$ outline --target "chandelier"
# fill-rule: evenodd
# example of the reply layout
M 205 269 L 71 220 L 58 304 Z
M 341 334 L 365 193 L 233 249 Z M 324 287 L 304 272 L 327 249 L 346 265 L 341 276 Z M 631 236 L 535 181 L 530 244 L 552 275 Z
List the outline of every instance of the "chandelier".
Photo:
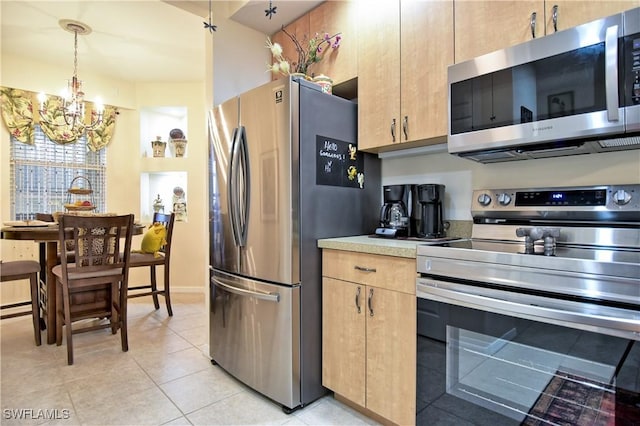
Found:
M 46 95 L 43 93 L 38 94 L 40 121 L 52 126 L 61 126 L 74 133 L 80 134 L 87 130 L 92 130 L 102 123 L 104 111 L 104 107 L 99 101 L 94 104 L 94 108 L 91 112 L 91 119 L 88 124 L 85 119 L 85 110 L 84 93 L 82 89 L 82 81 L 78 79 L 77 71 L 78 65 L 78 35 L 86 35 L 91 33 L 91 28 L 85 24 L 77 21 L 63 19 L 59 21 L 59 25 L 64 29 L 74 34 L 74 58 L 73 75 L 71 79 L 67 81 L 67 89 L 63 91 L 61 103 L 56 104 L 55 110 L 52 111 L 47 108 L 48 104 Z

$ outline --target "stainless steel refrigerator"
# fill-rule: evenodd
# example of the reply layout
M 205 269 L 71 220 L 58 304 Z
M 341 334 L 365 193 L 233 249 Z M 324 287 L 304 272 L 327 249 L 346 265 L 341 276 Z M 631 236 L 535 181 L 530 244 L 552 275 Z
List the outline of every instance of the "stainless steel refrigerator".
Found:
M 376 228 L 381 197 L 380 164 L 376 156 L 357 151 L 357 106 L 354 102 L 321 92 L 318 85 L 286 78 L 266 84 L 232 99 L 214 108 L 209 114 L 210 280 L 210 353 L 212 361 L 249 386 L 280 404 L 286 413 L 311 402 L 328 392 L 321 385 L 321 343 L 322 262 L 316 239 L 371 233 Z

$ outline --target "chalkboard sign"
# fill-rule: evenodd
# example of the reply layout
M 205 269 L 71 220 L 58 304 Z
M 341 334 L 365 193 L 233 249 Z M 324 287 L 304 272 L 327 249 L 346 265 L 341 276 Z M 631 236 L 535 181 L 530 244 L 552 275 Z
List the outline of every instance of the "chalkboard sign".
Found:
M 358 153 L 357 148 L 357 144 L 338 140 L 318 135 L 316 137 L 316 185 L 324 185 L 359 188 L 364 188 L 364 162 L 362 154 Z

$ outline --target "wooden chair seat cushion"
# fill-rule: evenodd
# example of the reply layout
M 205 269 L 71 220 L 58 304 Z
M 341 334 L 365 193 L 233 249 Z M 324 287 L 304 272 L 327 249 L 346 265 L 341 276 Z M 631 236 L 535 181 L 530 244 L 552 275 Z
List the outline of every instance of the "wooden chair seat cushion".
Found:
M 165 262 L 165 257 L 164 253 L 160 252 L 158 257 L 152 253 L 142 253 L 133 251 L 130 255 L 130 267 L 146 266 L 155 265 L 163 265 Z
M 40 272 L 40 265 L 37 261 L 29 260 L 17 260 L 19 261 L 0 262 L 0 275 L 3 279 L 12 277 L 17 276 L 21 276 Z

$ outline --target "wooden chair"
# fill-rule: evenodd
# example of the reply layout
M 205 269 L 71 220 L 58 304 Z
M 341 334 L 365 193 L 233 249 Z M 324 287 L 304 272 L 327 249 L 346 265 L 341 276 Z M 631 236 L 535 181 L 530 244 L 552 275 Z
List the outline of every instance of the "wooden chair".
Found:
M 30 283 L 30 288 L 31 300 L 10 304 L 0 306 L 0 310 L 16 308 L 22 306 L 31 305 L 31 309 L 0 315 L 0 319 L 16 317 L 26 315 L 32 316 L 35 341 L 37 346 L 41 345 L 40 321 L 38 297 L 38 275 L 40 271 L 40 266 L 39 262 L 31 260 L 20 260 L 18 261 L 0 262 L 0 282 L 5 282 L 18 280 L 29 279 Z
M 128 351 L 127 321 L 127 293 L 131 240 L 133 227 L 133 215 L 109 216 L 78 216 L 62 215 L 59 219 L 59 245 L 64 248 L 69 241 L 73 241 L 75 263 L 69 263 L 65 256 L 61 256 L 61 264 L 54 267 L 53 272 L 56 278 L 56 344 L 62 345 L 62 326 L 65 325 L 68 361 L 69 365 L 73 364 L 73 353 L 72 334 L 110 327 L 114 335 L 120 328 L 122 351 Z M 92 323 L 73 329 L 73 323 L 77 321 L 92 318 L 109 319 L 108 323 Z
M 166 240 L 166 244 L 161 250 L 160 256 L 156 257 L 150 253 L 131 253 L 130 268 L 139 267 L 150 267 L 150 284 L 129 287 L 129 298 L 148 296 L 152 295 L 155 308 L 157 311 L 159 307 L 158 295 L 164 296 L 169 317 L 173 315 L 172 311 L 170 295 L 170 266 L 171 244 L 175 218 L 175 214 L 154 213 L 153 219 L 153 223 L 162 223 L 165 227 L 167 231 Z M 156 276 L 156 266 L 163 266 L 164 284 L 162 290 L 158 290 Z M 144 292 L 136 292 L 139 290 L 149 290 Z

